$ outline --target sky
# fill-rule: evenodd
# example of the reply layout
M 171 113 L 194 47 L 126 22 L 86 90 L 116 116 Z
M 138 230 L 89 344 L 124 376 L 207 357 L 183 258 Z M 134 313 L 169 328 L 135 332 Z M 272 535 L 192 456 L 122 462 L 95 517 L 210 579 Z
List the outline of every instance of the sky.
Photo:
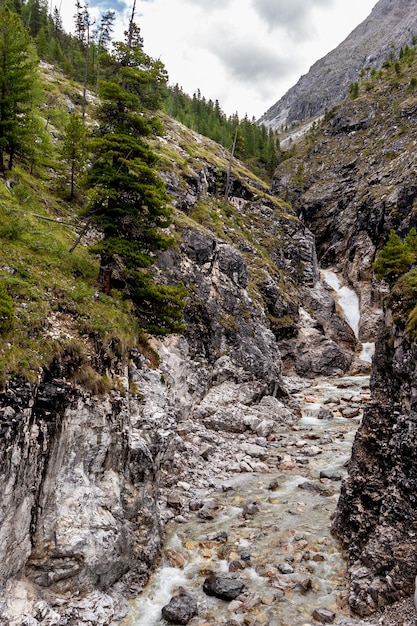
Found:
M 312 65 L 342 42 L 371 12 L 377 0 L 136 0 L 136 22 L 140 28 L 146 53 L 164 63 L 171 85 L 178 84 L 191 97 L 198 89 L 207 100 L 218 100 L 222 109 L 228 116 L 237 113 L 240 117 L 259 118 L 285 94 Z M 117 20 L 114 35 L 116 40 L 121 40 L 133 7 L 133 0 L 89 0 L 87 4 L 91 16 L 97 18 L 107 9 L 116 10 Z M 60 11 L 66 31 L 73 31 L 75 2 L 61 1 Z

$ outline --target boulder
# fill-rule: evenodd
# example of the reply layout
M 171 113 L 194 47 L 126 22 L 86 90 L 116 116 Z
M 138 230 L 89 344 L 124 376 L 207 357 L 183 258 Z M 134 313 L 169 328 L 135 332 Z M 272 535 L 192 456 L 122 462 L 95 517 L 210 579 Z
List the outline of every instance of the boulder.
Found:
M 168 604 L 162 608 L 162 616 L 168 623 L 173 624 L 186 625 L 192 618 L 198 614 L 198 609 L 196 601 L 189 595 L 185 591 L 181 591 L 178 595 L 172 597 Z
M 207 578 L 206 578 L 203 584 L 203 589 L 206 594 L 210 596 L 214 596 L 220 599 L 227 600 L 232 600 L 236 598 L 244 591 L 245 587 L 243 581 L 236 577 L 222 576 L 217 576 L 213 575 Z

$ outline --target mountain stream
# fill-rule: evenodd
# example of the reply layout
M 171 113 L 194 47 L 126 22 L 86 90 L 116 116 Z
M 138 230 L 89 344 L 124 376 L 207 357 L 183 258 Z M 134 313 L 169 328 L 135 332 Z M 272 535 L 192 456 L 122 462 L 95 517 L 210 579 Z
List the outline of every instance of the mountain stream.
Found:
M 330 528 L 355 433 L 360 421 L 364 405 L 369 397 L 369 376 L 346 376 L 342 378 L 310 381 L 288 380 L 288 388 L 301 407 L 301 418 L 295 425 L 276 434 L 276 439 L 267 445 L 269 473 L 240 474 L 209 496 L 216 499 L 217 507 L 212 519 L 201 519 L 196 516 L 180 523 L 172 521 L 167 524 L 164 546 L 159 566 L 138 598 L 132 602 L 132 611 L 122 622 L 123 626 L 161 626 L 168 623 L 161 617 L 161 610 L 182 587 L 197 604 L 199 613 L 189 621 L 189 626 L 227 625 L 264 626 L 304 626 L 314 623 L 315 611 L 325 611 L 325 622 L 329 614 L 344 615 L 346 587 L 345 573 L 346 564 L 338 543 L 331 535 Z M 204 579 L 213 574 L 217 576 L 237 577 L 244 585 L 244 591 L 234 600 L 223 600 L 206 594 L 203 589 Z M 346 300 L 339 296 L 339 302 L 354 330 L 358 328 L 359 316 L 352 310 L 359 305 L 348 296 Z M 338 282 L 332 289 L 339 290 Z

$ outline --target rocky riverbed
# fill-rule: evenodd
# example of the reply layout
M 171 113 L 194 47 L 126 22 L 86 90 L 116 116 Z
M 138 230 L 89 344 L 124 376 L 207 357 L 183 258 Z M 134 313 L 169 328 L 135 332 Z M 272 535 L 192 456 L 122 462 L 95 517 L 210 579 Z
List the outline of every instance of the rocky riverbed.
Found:
M 161 502 L 167 524 L 163 555 L 157 571 L 144 591 L 132 604 L 132 613 L 122 622 L 123 626 L 167 624 L 161 617 L 162 607 L 167 605 L 172 597 L 192 603 L 188 621 L 178 622 L 198 626 L 213 624 L 260 626 L 283 624 L 302 626 L 319 623 L 354 624 L 406 624 L 407 603 L 403 608 L 404 621 L 394 623 L 388 615 L 378 617 L 376 622 L 355 620 L 349 616 L 345 575 L 346 565 L 338 543 L 331 535 L 330 528 L 342 479 L 345 475 L 353 439 L 365 404 L 369 398 L 369 376 L 356 376 L 308 383 L 297 378 L 286 379 L 286 383 L 293 401 L 293 409 L 285 413 L 286 427 L 263 423 L 259 415 L 240 414 L 245 430 L 236 422 L 235 433 L 217 423 L 184 422 L 180 424 L 175 454 L 166 470 Z M 207 579 L 219 576 L 223 584 L 237 582 L 243 586 L 226 601 L 207 591 Z

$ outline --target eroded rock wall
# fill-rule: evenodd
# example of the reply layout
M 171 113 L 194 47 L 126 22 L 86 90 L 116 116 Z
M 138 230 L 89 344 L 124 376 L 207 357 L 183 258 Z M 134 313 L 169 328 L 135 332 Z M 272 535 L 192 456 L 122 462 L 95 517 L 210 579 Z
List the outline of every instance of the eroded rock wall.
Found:
M 2 489 L 0 529 L 0 575 L 8 583 L 2 608 L 6 617 L 17 618 L 15 612 L 32 615 L 35 600 L 61 597 L 65 609 L 66 600 L 98 590 L 105 590 L 126 574 L 130 586 L 137 589 L 144 581 L 158 554 L 162 533 L 158 509 L 158 474 L 161 462 L 175 429 L 175 422 L 169 399 L 160 382 L 160 374 L 145 367 L 138 355 L 119 379 L 122 390 L 98 397 L 46 372 L 37 385 L 19 380 L 11 381 L 0 396 L 1 457 L 1 479 Z M 24 581 L 26 601 L 16 599 L 17 581 Z M 128 384 L 138 390 L 131 392 Z
M 349 602 L 353 611 L 363 616 L 368 615 L 390 603 L 413 592 L 417 566 L 417 460 L 415 452 L 417 443 L 417 345 L 393 324 L 388 312 L 385 325 L 378 339 L 371 378 L 371 401 L 365 410 L 362 424 L 355 439 L 349 469 L 349 476 L 343 486 L 333 526 L 334 532 L 341 540 L 348 554 L 350 590 Z

